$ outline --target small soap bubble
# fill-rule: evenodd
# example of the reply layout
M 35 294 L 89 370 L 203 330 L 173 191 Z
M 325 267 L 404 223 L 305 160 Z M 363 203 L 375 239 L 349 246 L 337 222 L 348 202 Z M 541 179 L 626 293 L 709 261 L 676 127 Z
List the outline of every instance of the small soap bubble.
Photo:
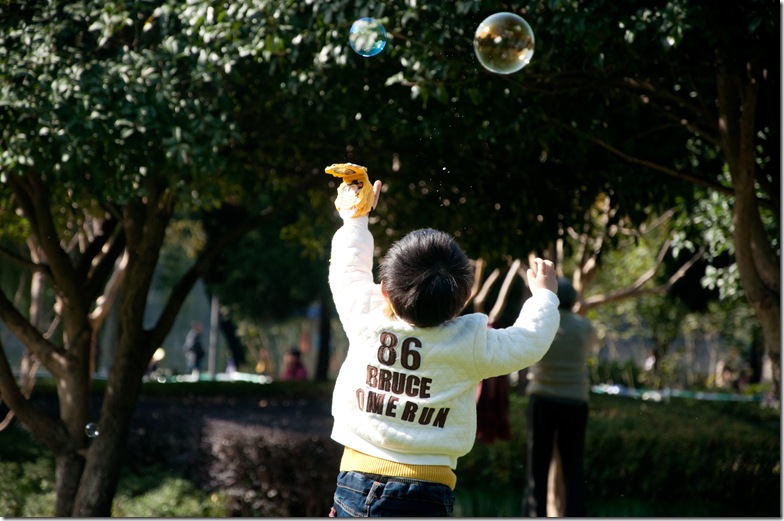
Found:
M 487 17 L 477 28 L 473 42 L 475 53 L 481 65 L 491 72 L 499 74 L 509 74 L 519 71 L 529 63 L 534 53 L 534 33 L 530 26 L 522 17 L 510 12 L 500 12 Z
M 386 31 L 382 24 L 376 19 L 365 17 L 355 21 L 350 28 L 349 43 L 352 49 L 358 54 L 364 57 L 371 57 L 380 53 L 384 48 L 386 44 Z
M 99 429 L 97 424 L 91 422 L 86 424 L 85 429 L 85 434 L 90 438 L 94 438 L 98 436 L 99 434 Z

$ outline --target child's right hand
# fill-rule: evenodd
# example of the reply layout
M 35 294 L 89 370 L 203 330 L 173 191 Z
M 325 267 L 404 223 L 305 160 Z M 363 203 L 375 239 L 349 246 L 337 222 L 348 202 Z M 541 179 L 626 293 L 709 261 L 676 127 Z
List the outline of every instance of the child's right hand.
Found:
M 554 265 L 552 261 L 542 259 L 538 257 L 534 259 L 533 266 L 527 270 L 527 277 L 529 287 L 532 291 L 536 289 L 547 289 L 557 294 L 557 278 Z
M 332 164 L 324 169 L 326 173 L 341 178 L 342 182 L 337 190 L 337 197 L 335 201 L 335 206 L 342 218 L 354 218 L 366 215 L 374 208 L 378 198 L 375 185 L 371 187 L 367 174 L 367 169 L 363 166 L 350 163 Z

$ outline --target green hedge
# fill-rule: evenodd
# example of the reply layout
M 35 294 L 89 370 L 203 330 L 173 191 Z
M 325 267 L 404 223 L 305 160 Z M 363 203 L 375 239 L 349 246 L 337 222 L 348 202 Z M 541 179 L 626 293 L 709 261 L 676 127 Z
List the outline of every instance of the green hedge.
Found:
M 762 409 L 757 403 L 721 403 L 679 399 L 656 403 L 609 395 L 592 395 L 586 441 L 585 465 L 589 500 L 588 514 L 592 516 L 781 516 L 781 479 L 779 410 Z M 484 508 L 482 502 L 511 510 L 505 515 L 519 515 L 525 479 L 525 416 L 526 398 L 512 394 L 510 406 L 512 440 L 488 445 L 478 443 L 468 455 L 460 460 L 458 471 L 458 496 L 465 500 L 464 515 L 473 515 Z

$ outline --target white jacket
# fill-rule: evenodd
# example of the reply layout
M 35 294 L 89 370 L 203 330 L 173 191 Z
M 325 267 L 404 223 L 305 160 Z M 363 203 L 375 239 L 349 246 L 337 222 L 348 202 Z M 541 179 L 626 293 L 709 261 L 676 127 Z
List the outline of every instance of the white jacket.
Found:
M 333 237 L 329 281 L 338 313 L 349 342 L 349 349 L 334 386 L 332 410 L 334 421 L 332 438 L 345 446 L 366 454 L 400 463 L 419 465 L 442 465 L 456 468 L 457 460 L 472 448 L 476 433 L 476 389 L 483 379 L 509 373 L 532 365 L 543 356 L 551 344 L 559 325 L 558 300 L 555 293 L 544 289 L 536 291 L 525 303 L 514 326 L 504 329 L 489 329 L 487 315 L 477 313 L 460 316 L 442 325 L 429 328 L 414 327 L 386 313 L 387 302 L 373 278 L 372 269 L 374 242 L 368 227 L 368 216 L 347 219 Z

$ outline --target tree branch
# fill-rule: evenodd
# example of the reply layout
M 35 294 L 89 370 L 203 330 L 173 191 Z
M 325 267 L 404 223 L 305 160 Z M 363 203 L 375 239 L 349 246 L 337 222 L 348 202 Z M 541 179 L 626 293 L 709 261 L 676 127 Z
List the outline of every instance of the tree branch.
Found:
M 652 84 L 646 81 L 642 81 L 629 77 L 623 77 L 618 84 L 622 87 L 628 87 L 635 91 L 644 92 L 657 97 L 663 99 L 673 102 L 680 107 L 684 107 L 687 111 L 700 117 L 706 120 L 710 120 L 713 116 L 701 107 L 694 105 L 681 96 L 674 94 L 668 90 L 658 89 Z
M 95 259 L 102 251 L 105 245 L 113 235 L 119 224 L 119 220 L 110 214 L 108 218 L 102 220 L 100 233 L 91 240 L 81 257 L 76 268 L 76 273 L 80 280 L 87 279 L 89 273 L 93 265 Z
M 589 297 L 582 302 L 588 306 L 592 305 L 598 298 L 603 303 L 620 300 L 639 293 L 641 287 L 651 279 L 655 275 L 662 263 L 665 255 L 670 246 L 671 241 L 667 239 L 660 249 L 653 267 L 644 273 L 628 287 L 614 291 L 608 294 L 595 297 Z M 577 308 L 578 312 L 582 306 L 578 306 Z
M 1 341 L 0 342 L 0 396 L 9 408 L 31 431 L 37 439 L 41 441 L 55 454 L 59 454 L 67 439 L 67 433 L 62 424 L 53 420 L 39 409 L 32 405 L 28 399 L 23 395 L 16 382 Z
M 98 329 L 111 309 L 127 272 L 128 254 L 126 250 L 115 267 L 110 279 L 106 284 L 103 295 L 96 299 L 96 307 L 88 316 L 94 331 Z
M 312 184 L 322 176 L 311 175 L 303 178 L 294 186 L 290 187 L 273 205 L 267 207 L 255 216 L 232 228 L 225 233 L 210 239 L 191 268 L 186 272 L 174 286 L 156 323 L 150 331 L 151 339 L 149 348 L 151 356 L 155 346 L 160 345 L 173 324 L 184 301 L 198 279 L 206 273 L 213 261 L 233 244 L 248 232 L 262 226 L 275 217 L 303 194 L 308 185 Z
M 592 142 L 624 160 L 633 164 L 637 164 L 663 173 L 671 177 L 706 187 L 724 194 L 734 195 L 733 189 L 712 181 L 695 177 L 664 166 L 654 162 L 629 155 L 606 142 L 594 136 L 590 135 L 560 121 L 554 121 L 557 125 L 587 140 Z
M 478 294 L 474 297 L 473 303 L 475 311 L 482 313 L 484 312 L 484 304 L 491 288 L 500 275 L 500 269 L 496 268 L 491 273 L 482 285 L 482 287 Z
M 493 307 L 488 315 L 488 320 L 489 324 L 494 324 L 505 308 L 508 298 L 508 293 L 512 283 L 513 282 L 522 263 L 520 259 L 515 259 L 508 271 L 503 282 Z
M 602 295 L 595 295 L 578 302 L 575 308 L 575 312 L 584 315 L 590 309 L 597 306 L 650 294 L 660 294 L 665 292 L 678 280 L 683 277 L 688 270 L 704 255 L 705 247 L 700 247 L 696 253 L 687 261 L 670 277 L 666 283 L 649 288 L 642 288 L 655 274 L 662 262 L 670 243 L 668 240 L 658 254 L 655 266 L 640 277 L 628 287 Z
M 65 363 L 64 352 L 46 339 L 16 308 L 8 299 L 4 292 L 0 289 L 0 319 L 11 331 L 21 341 L 35 354 L 44 366 L 56 376 L 60 376 Z
M 41 272 L 48 278 L 51 280 L 51 271 L 47 265 L 38 263 L 24 257 L 0 245 L 0 256 L 8 259 L 24 269 L 34 272 Z
M 780 258 L 775 252 L 759 216 L 758 198 L 754 197 L 750 201 L 753 205 L 750 209 L 750 240 L 752 245 L 754 266 L 760 278 L 771 292 L 780 295 L 781 277 Z M 748 78 L 742 91 L 742 118 L 740 124 L 740 133 L 738 137 L 741 144 L 740 151 L 742 155 L 740 159 L 751 174 L 755 182 L 759 182 L 758 167 L 756 163 L 755 139 L 756 129 L 756 117 L 755 110 L 758 104 L 760 73 L 753 64 L 749 68 L 749 74 L 753 75 L 757 73 L 756 77 Z
M 715 146 L 719 146 L 719 137 L 716 129 L 707 130 L 695 121 L 701 121 L 710 127 L 715 127 L 713 120 L 714 116 L 703 106 L 698 106 L 691 103 L 684 98 L 666 90 L 658 89 L 648 82 L 637 80 L 633 78 L 625 77 L 620 80 L 621 91 L 628 91 L 632 94 L 642 92 L 646 93 L 652 97 L 672 102 L 694 117 L 684 118 L 665 106 L 660 106 L 649 98 L 644 102 L 659 108 L 657 112 L 681 125 L 685 126 Z
M 93 301 L 99 293 L 103 287 L 107 278 L 113 277 L 116 263 L 118 258 L 122 255 L 127 255 L 125 234 L 123 229 L 119 229 L 112 240 L 105 254 L 101 255 L 90 271 L 86 275 L 86 281 L 83 286 L 89 302 Z
M 149 181 L 147 195 L 144 200 L 136 198 L 129 201 L 124 208 L 123 225 L 128 244 L 127 249 L 128 253 L 127 284 L 123 293 L 123 303 L 122 310 L 125 314 L 123 319 L 125 329 L 138 332 L 144 337 L 137 340 L 140 349 L 145 351 L 134 357 L 134 362 L 138 362 L 134 369 L 143 370 L 159 342 L 153 347 L 149 336 L 150 332 L 144 329 L 144 311 L 155 269 L 168 225 L 173 214 L 175 199 L 171 192 Z
M 474 299 L 480 288 L 481 280 L 486 264 L 483 259 L 480 258 L 473 262 L 474 268 L 474 275 L 472 287 L 469 299 L 469 303 Z
M 23 179 L 16 176 L 10 176 L 12 189 L 19 200 L 25 216 L 28 220 L 41 248 L 45 254 L 51 270 L 53 279 L 62 296 L 78 315 L 80 307 L 87 313 L 85 300 L 79 289 L 77 275 L 65 250 L 60 246 L 58 234 L 52 218 L 49 193 L 44 183 L 35 173 L 31 173 Z

